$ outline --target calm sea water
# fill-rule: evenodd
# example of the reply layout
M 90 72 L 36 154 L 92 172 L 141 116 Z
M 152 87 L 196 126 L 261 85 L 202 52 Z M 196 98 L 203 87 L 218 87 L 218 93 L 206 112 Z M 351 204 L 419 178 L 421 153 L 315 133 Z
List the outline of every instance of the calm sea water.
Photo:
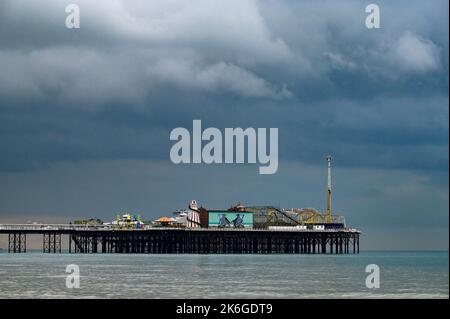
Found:
M 160 255 L 96 255 L 42 254 L 37 252 L 22 254 L 0 253 L 0 298 L 449 298 L 449 263 L 448 252 L 363 252 L 358 255 Z M 365 285 L 365 267 L 369 264 L 377 264 L 380 268 L 380 289 L 368 289 Z M 65 284 L 66 276 L 65 270 L 67 264 L 78 264 L 81 276 L 79 289 L 68 289 Z

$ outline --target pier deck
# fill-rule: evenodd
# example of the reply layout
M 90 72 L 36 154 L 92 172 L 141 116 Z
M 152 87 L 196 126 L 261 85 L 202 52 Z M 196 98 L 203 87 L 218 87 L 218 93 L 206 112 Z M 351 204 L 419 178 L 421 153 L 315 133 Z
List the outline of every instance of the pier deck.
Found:
M 359 254 L 359 243 L 360 231 L 353 229 L 332 229 L 317 231 L 312 230 L 288 231 L 261 229 L 214 229 L 208 228 L 198 229 L 150 228 L 141 230 L 113 229 L 106 227 L 63 225 L 50 224 L 44 225 L 15 225 L 0 225 L 0 234 L 8 234 L 8 252 L 15 253 L 21 253 L 26 252 L 27 235 L 36 234 L 43 234 L 42 249 L 44 253 L 62 253 L 63 242 L 67 242 L 68 253 L 133 253 L 180 254 L 184 253 L 203 254 L 330 254 Z

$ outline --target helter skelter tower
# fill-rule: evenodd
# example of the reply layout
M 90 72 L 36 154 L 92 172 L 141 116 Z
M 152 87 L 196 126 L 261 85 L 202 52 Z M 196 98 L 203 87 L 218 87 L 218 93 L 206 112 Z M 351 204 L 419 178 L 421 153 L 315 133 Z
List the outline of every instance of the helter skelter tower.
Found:
M 327 201 L 326 218 L 326 222 L 329 223 L 331 222 L 331 193 L 332 189 L 331 174 L 331 163 L 332 159 L 331 155 L 328 155 L 326 158 L 328 165 L 328 174 L 327 193 Z
M 200 228 L 200 219 L 198 207 L 196 200 L 192 200 L 189 205 L 187 219 L 187 223 L 186 227 L 189 228 Z

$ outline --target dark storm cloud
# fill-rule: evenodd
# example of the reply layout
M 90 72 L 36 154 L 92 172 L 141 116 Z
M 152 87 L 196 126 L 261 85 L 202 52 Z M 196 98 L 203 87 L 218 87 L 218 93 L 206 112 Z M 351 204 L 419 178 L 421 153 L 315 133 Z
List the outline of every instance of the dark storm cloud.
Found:
M 316 2 L 230 1 L 223 10 L 220 3 L 201 1 L 194 6 L 178 1 L 117 1 L 79 2 L 83 24 L 80 30 L 64 29 L 64 3 L 60 1 L 3 1 L 0 22 L 0 83 L 2 170 L 37 167 L 61 160 L 132 158 L 167 159 L 169 130 L 177 126 L 190 126 L 192 119 L 201 118 L 207 126 L 267 126 L 280 128 L 280 156 L 285 159 L 315 162 L 321 153 L 334 152 L 349 166 L 445 170 L 448 166 L 448 42 L 446 1 L 433 1 L 432 5 L 418 2 L 406 6 L 399 3 L 381 2 L 382 30 L 367 30 L 364 24 L 364 5 L 357 1 L 344 2 L 337 8 L 332 1 Z
M 421 15 L 411 14 L 411 9 L 398 4 L 383 3 L 383 28 L 370 33 L 364 26 L 364 6 L 357 2 L 348 2 L 335 9 L 331 1 L 317 5 L 311 2 L 289 3 L 243 1 L 227 3 L 227 10 L 223 12 L 217 3 L 203 2 L 190 6 L 175 1 L 129 2 L 125 5 L 119 1 L 79 2 L 83 13 L 83 27 L 75 32 L 63 28 L 63 3 L 59 1 L 39 1 L 31 3 L 18 1 L 6 3 L 0 27 L 3 67 L 14 71 L 28 93 L 34 97 L 46 93 L 45 88 L 60 90 L 68 100 L 74 98 L 68 91 L 93 99 L 92 103 L 99 103 L 109 94 L 116 92 L 107 102 L 122 94 L 127 98 L 138 97 L 144 98 L 149 89 L 161 84 L 193 90 L 236 94 L 245 97 L 285 97 L 294 96 L 304 99 L 338 95 L 370 97 L 378 91 L 394 93 L 405 92 L 426 92 L 437 89 L 445 90 L 448 79 L 442 70 L 448 63 L 448 42 L 443 32 L 447 15 L 441 9 L 445 2 L 433 6 L 415 3 L 413 12 L 421 11 Z M 3 91 L 16 91 L 17 79 L 11 78 L 2 82 Z M 89 85 L 95 82 L 98 92 L 90 92 Z
M 59 1 L 3 1 L 0 24 L 0 94 L 2 134 L 0 142 L 3 150 L 1 169 L 33 167 L 59 160 L 76 160 L 102 158 L 136 158 L 159 159 L 166 157 L 168 150 L 167 133 L 177 125 L 190 125 L 193 118 L 201 118 L 210 126 L 263 126 L 280 127 L 281 158 L 315 162 L 317 154 L 332 151 L 340 154 L 349 166 L 397 167 L 435 169 L 446 169 L 448 142 L 448 108 L 448 32 L 444 27 L 448 18 L 445 1 L 433 1 L 432 5 L 419 2 L 406 6 L 399 3 L 381 2 L 382 30 L 367 30 L 364 24 L 364 5 L 354 0 L 336 7 L 330 0 L 319 4 L 314 2 L 230 1 L 224 10 L 219 3 L 201 1 L 194 6 L 178 1 L 117 1 L 79 2 L 83 24 L 80 30 L 64 29 L 64 3 Z

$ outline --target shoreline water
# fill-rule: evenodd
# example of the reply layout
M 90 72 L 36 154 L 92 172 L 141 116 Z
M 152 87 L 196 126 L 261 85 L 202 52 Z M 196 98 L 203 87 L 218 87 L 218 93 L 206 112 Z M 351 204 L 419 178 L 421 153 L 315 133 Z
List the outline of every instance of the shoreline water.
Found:
M 448 251 L 434 252 L 425 251 L 405 252 L 388 251 L 378 252 L 363 251 L 358 255 L 248 255 L 236 254 L 232 255 L 106 254 L 46 254 L 35 252 L 24 254 L 0 254 L 0 298 L 192 298 L 234 298 L 238 299 L 257 298 L 449 298 Z M 369 264 L 377 264 L 380 268 L 380 289 L 368 289 L 365 285 L 366 276 L 365 267 Z M 65 285 L 66 274 L 65 269 L 68 264 L 77 264 L 80 268 L 80 289 L 68 289 Z

